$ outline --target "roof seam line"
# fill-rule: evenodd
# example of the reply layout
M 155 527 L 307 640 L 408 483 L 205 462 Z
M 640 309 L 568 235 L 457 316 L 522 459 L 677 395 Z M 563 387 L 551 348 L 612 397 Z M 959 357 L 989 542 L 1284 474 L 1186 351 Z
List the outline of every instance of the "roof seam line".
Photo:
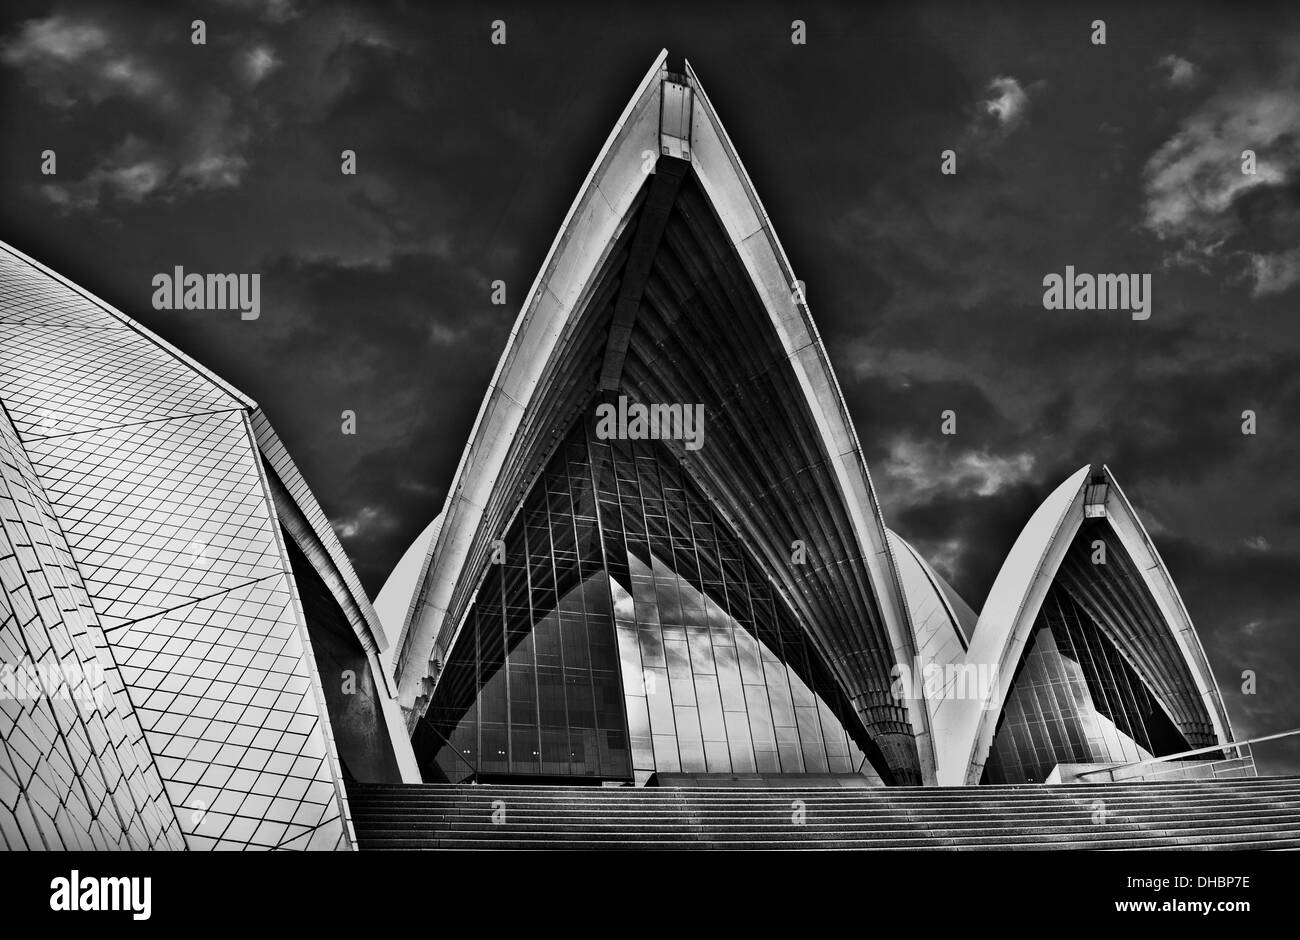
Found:
M 244 411 L 249 409 L 242 407 L 223 408 L 159 418 L 105 425 L 99 427 L 63 433 L 23 439 L 23 444 L 36 443 L 126 428 L 206 416 L 210 415 Z

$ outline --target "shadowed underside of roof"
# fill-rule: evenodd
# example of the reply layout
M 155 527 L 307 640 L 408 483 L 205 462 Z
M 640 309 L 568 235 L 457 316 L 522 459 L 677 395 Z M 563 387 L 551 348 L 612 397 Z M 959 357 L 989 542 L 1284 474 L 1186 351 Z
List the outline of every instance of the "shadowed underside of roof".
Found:
M 1086 519 L 1070 545 L 1058 571 L 1057 580 L 1104 631 L 1130 666 L 1147 683 L 1192 748 L 1215 744 L 1215 729 L 1185 659 L 1152 594 L 1115 530 L 1103 519 Z M 1098 577 L 1099 566 L 1092 561 L 1099 541 L 1106 547 L 1105 577 Z

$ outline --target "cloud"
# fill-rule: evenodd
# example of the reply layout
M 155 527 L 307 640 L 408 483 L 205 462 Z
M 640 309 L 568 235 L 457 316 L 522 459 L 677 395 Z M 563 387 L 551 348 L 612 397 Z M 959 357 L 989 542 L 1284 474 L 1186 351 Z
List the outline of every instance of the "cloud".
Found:
M 961 570 L 963 558 L 971 547 L 961 539 L 955 538 L 928 541 L 925 559 L 946 580 L 951 582 L 957 573 Z M 972 608 L 978 610 L 981 599 L 976 598 Z M 968 598 L 962 597 L 969 605 L 973 602 Z
M 261 19 L 267 22 L 279 24 L 295 19 L 301 15 L 296 3 L 291 0 L 215 0 L 219 5 L 242 12 L 255 14 Z
M 236 70 L 245 83 L 251 87 L 256 85 L 281 64 L 273 49 L 265 45 L 257 45 L 241 52 L 236 61 Z
M 98 104 L 109 99 L 120 98 L 147 105 L 151 111 L 160 112 L 175 108 L 177 101 L 174 90 L 159 71 L 142 56 L 115 39 L 108 26 L 91 20 L 56 15 L 47 19 L 27 21 L 17 35 L 0 47 L 0 62 L 24 72 L 29 82 L 48 103 L 63 109 L 82 104 Z
M 364 506 L 344 517 L 333 522 L 333 527 L 341 539 L 349 540 L 364 536 L 374 537 L 376 530 L 392 529 L 394 521 L 390 513 L 380 506 Z
M 1191 62 L 1175 54 L 1167 54 L 1157 62 L 1157 67 L 1163 71 L 1163 79 L 1166 85 L 1175 88 L 1185 88 L 1194 84 L 1197 78 L 1197 70 Z
M 1016 78 L 1004 74 L 993 78 L 986 87 L 984 97 L 974 104 L 973 113 L 964 135 L 963 146 L 989 146 L 1009 136 L 1026 121 L 1030 110 L 1031 98 L 1045 87 L 1045 83 L 1039 82 L 1026 87 Z
M 1213 263 L 1226 263 L 1231 277 L 1251 282 L 1254 296 L 1278 293 L 1300 283 L 1300 260 L 1293 249 L 1300 230 L 1300 209 L 1294 192 L 1300 172 L 1300 52 L 1293 48 L 1272 81 L 1249 83 L 1213 94 L 1183 120 L 1175 133 L 1152 154 L 1143 171 L 1144 201 L 1143 226 L 1167 246 L 1166 266 L 1194 266 L 1208 271 Z M 1256 173 L 1243 173 L 1243 153 L 1250 149 L 1256 154 Z
M 44 194 L 55 205 L 65 209 L 86 209 L 99 205 L 102 200 L 109 199 L 136 205 L 165 185 L 169 171 L 165 161 L 156 156 L 148 143 L 134 136 L 129 136 L 110 155 L 100 162 L 83 179 L 67 183 L 50 183 L 43 187 Z
M 988 88 L 990 96 L 980 103 L 984 113 L 991 115 L 1004 127 L 1011 129 L 1018 125 L 1025 115 L 1029 106 L 1029 95 L 1015 78 L 1006 76 L 998 76 L 991 81 Z
M 341 5 L 319 6 L 312 18 L 298 20 L 292 3 L 227 3 L 228 7 L 257 18 L 208 36 L 211 47 L 233 46 L 232 73 L 197 67 L 186 18 L 160 26 L 155 18 L 131 8 L 110 12 L 61 13 L 23 23 L 0 47 L 0 63 L 19 71 L 40 100 L 65 112 L 98 132 L 113 141 L 80 179 L 40 185 L 38 192 L 65 212 L 88 211 L 113 202 L 126 206 L 182 200 L 199 192 L 236 188 L 244 182 L 260 144 L 268 142 L 288 124 L 320 121 L 351 88 L 364 79 L 369 56 L 387 56 L 402 47 L 365 12 Z M 99 107 L 111 100 L 126 104 L 109 115 Z M 285 81 L 268 82 L 273 73 Z M 282 58 L 279 44 L 289 46 Z
M 0 59 L 9 65 L 28 66 L 55 62 L 70 63 L 76 62 L 108 45 L 108 37 L 104 30 L 95 23 L 74 21 L 60 14 L 44 20 L 33 20 L 25 23 L 16 39 L 4 44 Z
M 1300 155 L 1295 136 L 1300 124 L 1300 95 L 1279 90 L 1217 95 L 1182 122 L 1180 129 L 1153 154 L 1145 168 L 1145 225 L 1161 238 L 1189 240 L 1208 250 L 1223 240 L 1229 210 L 1240 193 L 1254 187 L 1285 182 L 1287 165 L 1294 165 Z M 1253 148 L 1259 158 L 1256 174 L 1242 173 L 1242 152 Z
M 1250 254 L 1251 275 L 1254 280 L 1253 295 L 1258 296 L 1280 293 L 1300 283 L 1300 248 L 1289 251 L 1270 254 Z
M 1026 452 L 1004 457 L 983 451 L 962 451 L 954 455 L 951 448 L 943 443 L 903 438 L 894 442 L 889 455 L 882 468 L 885 475 L 892 478 L 895 484 L 901 482 L 909 492 L 910 502 L 925 494 L 943 491 L 948 497 L 967 495 L 987 497 L 1029 478 L 1035 466 L 1035 456 Z
M 221 190 L 238 186 L 249 164 L 245 152 L 250 132 L 231 116 L 229 100 L 214 95 L 194 107 L 196 123 L 179 137 L 147 138 L 130 133 L 83 177 L 69 182 L 47 183 L 40 188 L 43 195 L 62 210 L 89 210 L 110 202 L 131 206 L 150 200 L 172 202 L 199 191 Z

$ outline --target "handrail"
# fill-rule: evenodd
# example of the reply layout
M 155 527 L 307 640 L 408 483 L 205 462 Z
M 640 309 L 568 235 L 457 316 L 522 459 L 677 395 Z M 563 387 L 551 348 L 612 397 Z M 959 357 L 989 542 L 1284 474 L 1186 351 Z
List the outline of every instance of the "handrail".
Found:
M 1129 768 L 1171 761 L 1194 755 L 1228 750 L 1300 734 L 1300 727 L 1282 732 L 1239 741 L 1223 743 L 1149 759 L 1110 766 L 1077 774 L 1079 778 L 1105 773 L 1110 773 Z
M 444 734 L 443 734 L 428 720 L 427 715 L 421 715 L 420 720 L 427 728 L 431 732 L 463 763 L 469 768 L 471 773 L 470 782 L 478 783 L 478 768 L 463 755 Z

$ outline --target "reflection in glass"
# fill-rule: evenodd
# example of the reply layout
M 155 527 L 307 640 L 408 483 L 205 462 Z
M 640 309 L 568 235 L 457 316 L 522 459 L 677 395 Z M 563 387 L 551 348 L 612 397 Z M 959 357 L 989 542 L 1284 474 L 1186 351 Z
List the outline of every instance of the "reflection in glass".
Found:
M 489 565 L 414 741 L 426 780 L 463 780 L 472 776 L 546 776 L 628 780 L 654 772 L 745 773 L 852 772 L 864 765 L 864 747 L 879 757 L 798 622 L 751 555 L 660 443 L 594 440 L 580 422 L 558 448 L 507 530 L 504 564 Z
M 1069 591 L 1055 583 L 1044 601 L 1007 696 L 981 782 L 985 784 L 1043 782 L 1058 763 L 1127 762 L 1176 753 L 1191 748 L 1144 683 Z
M 849 772 L 863 764 L 863 753 L 844 728 L 856 720 L 794 618 L 754 560 L 700 492 L 661 446 L 651 441 L 591 441 L 591 449 L 628 713 L 633 766 L 637 772 L 748 773 Z

